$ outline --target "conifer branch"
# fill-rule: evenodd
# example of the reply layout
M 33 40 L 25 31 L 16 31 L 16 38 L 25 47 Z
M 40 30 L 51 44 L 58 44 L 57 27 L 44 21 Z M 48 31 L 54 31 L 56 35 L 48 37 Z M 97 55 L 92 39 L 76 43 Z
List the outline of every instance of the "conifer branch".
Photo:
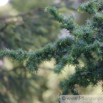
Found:
M 65 65 L 70 64 L 74 66 L 75 66 L 75 73 L 73 74 L 62 82 L 60 84 L 61 89 L 63 90 L 63 94 L 65 94 L 65 95 L 69 93 L 78 94 L 78 91 L 75 90 L 75 85 L 77 84 L 80 86 L 86 87 L 91 84 L 94 85 L 95 85 L 101 80 L 103 81 L 103 35 L 103 16 L 102 12 L 103 6 L 103 1 L 93 0 L 91 1 L 86 2 L 79 7 L 80 10 L 83 10 L 91 14 L 93 14 L 92 15 L 91 19 L 88 19 L 85 25 L 80 26 L 75 23 L 72 17 L 67 18 L 65 19 L 63 15 L 59 15 L 57 12 L 56 8 L 52 7 L 47 7 L 46 10 L 52 14 L 56 20 L 62 23 L 63 27 L 70 31 L 73 36 L 74 34 L 74 39 L 69 37 L 63 38 L 57 41 L 53 44 L 49 44 L 47 45 L 43 48 L 42 49 L 31 52 L 24 51 L 21 49 L 14 51 L 16 50 L 0 50 L 0 58 L 7 57 L 8 57 L 14 60 L 22 61 L 26 61 L 26 65 L 30 70 L 34 70 L 37 71 L 38 69 L 38 65 L 44 61 L 46 60 L 50 61 L 53 57 L 54 58 L 56 62 L 56 66 L 53 70 L 57 73 L 59 73 L 64 69 Z M 82 67 L 79 61 L 82 61 L 84 65 Z
M 53 15 L 55 19 L 61 23 L 62 23 L 61 27 L 66 29 L 70 31 L 71 33 L 75 27 L 74 19 L 73 16 L 68 17 L 70 18 L 65 18 L 64 16 L 59 14 L 58 12 L 57 14 L 57 11 L 55 7 L 46 7 L 45 11 L 52 13 L 50 14 Z

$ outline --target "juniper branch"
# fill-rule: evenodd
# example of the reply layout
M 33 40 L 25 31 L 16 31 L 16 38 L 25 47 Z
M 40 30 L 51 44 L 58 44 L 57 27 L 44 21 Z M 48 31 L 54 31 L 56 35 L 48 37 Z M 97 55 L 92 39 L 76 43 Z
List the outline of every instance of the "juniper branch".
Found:
M 53 57 L 54 58 L 56 62 L 55 64 L 57 65 L 54 69 L 54 70 L 56 73 L 60 73 L 67 64 L 70 64 L 75 66 L 75 73 L 73 74 L 62 82 L 60 84 L 61 89 L 63 90 L 63 94 L 73 93 L 74 94 L 78 94 L 78 91 L 75 91 L 75 85 L 77 84 L 81 86 L 86 87 L 91 83 L 94 85 L 96 85 L 99 80 L 103 80 L 103 55 L 103 16 L 102 12 L 103 6 L 102 8 L 103 1 L 93 0 L 85 3 L 80 6 L 79 9 L 83 10 L 91 14 L 93 14 L 92 15 L 91 19 L 88 19 L 85 25 L 80 26 L 75 23 L 73 19 L 71 19 L 71 17 L 65 19 L 64 17 L 57 12 L 56 8 L 48 7 L 47 6 L 46 11 L 50 12 L 54 17 L 55 19 L 61 23 L 62 23 L 63 27 L 70 31 L 72 36 L 73 35 L 74 35 L 74 39 L 69 37 L 63 38 L 57 41 L 53 44 L 49 44 L 47 45 L 43 48 L 42 49 L 31 52 L 24 51 L 21 49 L 16 51 L 12 50 L 0 50 L 0 58 L 7 57 L 20 61 L 25 61 L 26 59 L 26 65 L 30 70 L 34 70 L 37 71 L 38 69 L 38 65 L 44 61 L 46 60 L 50 61 Z M 84 64 L 84 66 L 82 68 L 80 62 L 81 60 Z

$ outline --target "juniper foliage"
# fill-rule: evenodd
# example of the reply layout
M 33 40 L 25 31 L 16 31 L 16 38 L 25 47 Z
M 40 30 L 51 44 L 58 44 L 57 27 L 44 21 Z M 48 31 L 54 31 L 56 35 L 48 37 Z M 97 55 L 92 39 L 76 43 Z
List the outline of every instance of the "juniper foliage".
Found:
M 103 80 L 103 44 L 102 40 L 103 34 L 103 10 L 103 0 L 99 1 L 100 0 L 91 0 L 87 2 L 85 2 L 78 7 L 78 10 L 82 11 L 86 11 L 87 13 L 91 14 L 92 17 L 89 19 L 88 18 L 85 25 L 80 26 L 77 24 L 75 22 L 72 16 L 68 17 L 69 18 L 64 18 L 64 16 L 59 14 L 56 9 L 57 8 L 51 7 L 47 7 L 46 10 L 47 11 L 51 13 L 57 21 L 58 21 L 62 24 L 61 26 L 69 31 L 74 37 L 75 38 L 71 38 L 69 37 L 63 38 L 57 41 L 53 44 L 49 44 L 44 47 L 44 48 L 34 51 L 30 52 L 24 51 L 21 49 L 14 51 L 16 50 L 0 50 L 0 58 L 2 58 L 5 56 L 10 58 L 14 60 L 23 61 L 27 62 L 26 63 L 27 68 L 28 68 L 32 71 L 37 71 L 38 69 L 38 65 L 44 61 L 46 60 L 50 61 L 53 57 L 54 58 L 56 62 L 56 66 L 54 69 L 55 73 L 60 73 L 67 64 L 75 66 L 75 73 L 70 76 L 66 77 L 68 78 L 66 79 L 61 82 L 60 83 L 60 87 L 62 90 L 62 94 L 66 94 L 64 95 L 71 93 L 75 95 L 78 94 L 78 90 L 75 89 L 75 85 L 77 84 L 80 86 L 86 87 L 91 84 L 94 85 L 95 85 L 99 82 L 97 81 Z M 83 62 L 83 66 L 82 67 L 79 61 L 81 61 Z

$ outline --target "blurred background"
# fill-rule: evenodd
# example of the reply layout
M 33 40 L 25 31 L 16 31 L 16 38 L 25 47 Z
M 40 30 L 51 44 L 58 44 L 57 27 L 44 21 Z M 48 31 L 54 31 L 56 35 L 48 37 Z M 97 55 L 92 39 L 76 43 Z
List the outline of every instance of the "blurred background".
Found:
M 87 18 L 91 18 L 89 17 L 91 16 L 84 12 L 85 13 L 80 13 L 77 11 L 77 7 L 83 2 L 88 1 L 86 0 L 0 0 L 0 49 L 12 49 L 16 50 L 20 48 L 27 51 L 33 51 L 39 49 L 40 49 L 49 43 L 52 43 L 61 38 L 64 38 L 68 36 L 72 37 L 69 32 L 69 31 L 60 28 L 60 24 L 56 21 L 54 19 L 49 13 L 44 12 L 45 7 L 48 6 L 55 6 L 60 14 L 64 14 L 62 15 L 67 16 L 73 15 L 77 24 L 81 25 L 85 24 Z M 53 58 L 50 62 L 48 61 L 44 61 L 39 67 L 39 71 L 36 73 L 30 73 L 28 69 L 27 67 L 26 69 L 25 63 L 20 62 L 11 60 L 12 59 L 4 58 L 0 61 L 0 103 L 58 103 L 58 99 L 61 92 L 58 85 L 60 81 L 67 77 L 69 73 L 69 75 L 75 72 L 73 66 L 71 66 L 67 65 L 62 73 L 58 75 L 54 73 L 53 69 L 55 66 L 55 61 Z M 101 86 L 95 87 L 89 86 L 89 87 L 85 89 L 81 87 L 77 87 L 82 95 L 87 94 L 95 95 L 100 94 L 102 93 Z M 81 64 L 82 66 L 82 61 Z

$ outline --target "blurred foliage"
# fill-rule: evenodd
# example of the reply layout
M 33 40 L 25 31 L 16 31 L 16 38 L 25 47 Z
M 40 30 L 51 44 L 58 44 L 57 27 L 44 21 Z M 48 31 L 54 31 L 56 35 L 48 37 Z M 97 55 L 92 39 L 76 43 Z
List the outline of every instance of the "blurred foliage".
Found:
M 54 4 L 53 0 L 39 0 L 41 1 L 37 0 L 10 0 L 10 2 L 14 9 L 18 10 L 20 12 L 28 12 L 26 11 L 38 8 L 44 7 L 48 5 L 53 5 Z
M 22 6 L 24 3 L 19 7 L 18 6 L 21 4 L 21 1 L 17 1 L 13 0 L 17 3 L 16 4 L 14 3 L 8 6 L 7 9 L 5 7 L 5 11 L 3 8 L 0 16 L 0 41 L 1 41 L 0 45 L 0 49 L 5 49 L 7 50 L 8 48 L 13 49 L 21 48 L 28 51 L 35 50 L 38 48 L 40 49 L 41 47 L 46 45 L 47 43 L 54 42 L 57 38 L 57 36 L 59 32 L 59 28 L 56 27 L 60 25 L 56 22 L 54 22 L 53 18 L 47 13 L 44 12 L 44 9 L 42 4 L 41 2 L 41 6 L 37 4 L 40 4 L 40 2 L 36 0 L 32 0 L 29 5 L 28 0 L 27 3 L 26 1 L 24 6 Z M 43 74 L 39 75 L 38 75 L 34 73 L 30 74 L 28 70 L 25 66 L 26 65 L 19 62 L 13 63 L 15 62 L 9 59 L 3 58 L 3 60 L 0 60 L 4 65 L 0 67 L 0 103 L 29 103 L 27 102 L 33 103 L 34 100 L 37 103 L 47 103 L 45 102 L 42 94 L 47 90 L 50 88 L 46 86 L 47 78 L 44 78 Z M 17 7 L 19 8 L 19 9 L 15 8 L 13 7 Z M 31 8 L 30 5 L 33 7 L 35 8 Z M 33 1 L 37 3 L 36 4 L 34 3 L 33 2 Z M 43 2 L 44 4 L 48 2 Z M 11 10 L 9 13 L 7 12 L 10 10 Z M 45 69 L 41 71 L 46 71 Z M 44 74 L 46 75 L 48 75 L 49 74 Z M 13 9 L 13 10 L 11 9 L 12 7 Z M 6 11 L 7 13 L 7 14 L 5 13 Z M 12 15 L 11 13 L 12 11 Z M 50 20 L 51 18 L 51 22 Z M 10 65 L 11 63 L 11 67 Z
M 13 46 L 13 49 L 22 48 L 26 50 L 29 50 L 30 47 L 32 49 L 39 48 L 50 42 L 52 42 L 57 38 L 57 34 L 59 29 L 54 27 L 58 25 L 58 23 L 54 22 L 50 16 L 49 15 L 48 17 L 46 12 L 45 14 L 42 8 L 37 8 L 39 9 L 32 10 L 26 13 L 21 14 L 14 16 L 2 18 L 0 20 L 2 23 L 0 24 L 1 28 L 0 30 L 1 32 L 0 37 L 1 41 L 1 45 L 0 47 L 3 48 L 3 47 L 12 49 Z M 26 43 L 26 45 L 22 45 L 25 43 Z M 55 35 L 54 32 L 54 31 L 56 31 Z M 51 21 L 48 20 L 51 19 Z M 4 39 L 5 37 L 5 41 Z

